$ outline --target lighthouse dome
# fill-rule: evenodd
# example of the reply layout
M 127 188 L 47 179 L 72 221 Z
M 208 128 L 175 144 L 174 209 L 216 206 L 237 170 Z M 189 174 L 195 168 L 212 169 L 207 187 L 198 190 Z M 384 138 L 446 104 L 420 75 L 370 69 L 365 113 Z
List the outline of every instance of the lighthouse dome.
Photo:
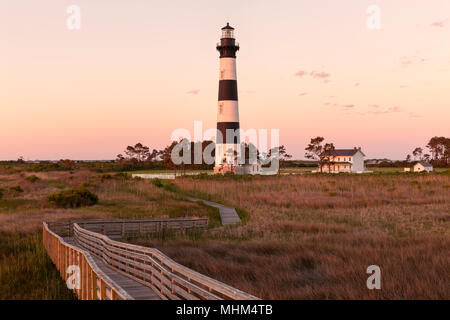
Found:
M 226 26 L 222 28 L 222 38 L 234 38 L 234 28 L 229 25 L 229 23 L 228 22 Z

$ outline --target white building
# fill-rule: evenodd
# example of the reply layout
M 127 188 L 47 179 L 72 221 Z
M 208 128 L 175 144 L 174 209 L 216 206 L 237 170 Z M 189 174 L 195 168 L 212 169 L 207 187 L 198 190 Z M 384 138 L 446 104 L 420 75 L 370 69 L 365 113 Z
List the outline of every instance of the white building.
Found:
M 326 157 L 322 164 L 319 164 L 318 172 L 319 171 L 326 173 L 338 173 L 342 172 L 353 173 L 362 173 L 366 171 L 365 169 L 364 160 L 365 154 L 362 152 L 360 146 L 359 148 L 355 148 L 351 149 L 336 149 L 329 152 Z
M 254 164 L 246 164 L 238 165 L 235 169 L 235 174 L 241 174 L 245 175 L 250 174 L 250 175 L 261 174 L 261 164 L 258 162 Z
M 413 165 L 412 170 L 414 172 L 431 172 L 433 171 L 433 167 L 430 163 L 423 161 L 419 161 Z

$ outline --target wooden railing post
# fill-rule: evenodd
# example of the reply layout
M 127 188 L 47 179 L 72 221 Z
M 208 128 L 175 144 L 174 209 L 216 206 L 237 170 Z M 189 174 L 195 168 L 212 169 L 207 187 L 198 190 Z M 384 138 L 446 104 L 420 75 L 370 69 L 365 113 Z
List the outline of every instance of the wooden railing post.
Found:
M 97 276 L 93 270 L 91 272 L 91 281 L 92 285 L 91 288 L 92 300 L 97 300 L 98 298 L 97 281 Z
M 105 283 L 103 279 L 101 279 L 100 282 L 100 290 L 101 300 L 106 300 L 106 288 Z

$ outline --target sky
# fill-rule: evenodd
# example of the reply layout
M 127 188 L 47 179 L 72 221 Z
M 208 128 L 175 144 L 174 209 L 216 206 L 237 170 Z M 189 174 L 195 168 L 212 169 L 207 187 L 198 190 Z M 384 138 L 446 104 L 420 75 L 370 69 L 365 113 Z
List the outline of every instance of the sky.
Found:
M 194 120 L 203 121 L 203 129 L 215 128 L 217 115 L 217 96 L 219 72 L 219 56 L 215 46 L 220 38 L 220 30 L 228 21 L 234 28 L 241 49 L 237 54 L 240 124 L 243 129 L 279 129 L 280 142 L 296 160 L 304 158 L 304 149 L 312 137 L 322 136 L 338 148 L 361 147 L 367 158 L 404 159 L 416 146 L 424 147 L 432 136 L 450 136 L 450 0 L 282 0 L 278 1 L 258 0 L 201 0 L 191 1 L 169 0 L 42 0 L 38 1 L 0 0 L 0 160 L 16 159 L 22 155 L 26 160 L 45 159 L 113 159 L 129 145 L 140 142 L 156 150 L 168 145 L 174 129 L 184 128 L 193 132 Z M 67 9 L 72 4 L 80 7 L 80 29 L 70 30 L 67 26 Z M 379 29 L 368 28 L 368 23 L 378 16 L 366 10 L 371 4 L 379 8 Z

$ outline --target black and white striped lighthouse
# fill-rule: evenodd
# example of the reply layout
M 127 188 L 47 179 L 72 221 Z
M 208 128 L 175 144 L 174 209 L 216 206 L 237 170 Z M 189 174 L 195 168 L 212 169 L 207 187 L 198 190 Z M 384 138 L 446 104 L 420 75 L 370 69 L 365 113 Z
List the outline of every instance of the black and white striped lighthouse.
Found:
M 240 48 L 234 37 L 234 28 L 228 24 L 222 28 L 222 35 L 220 41 L 216 47 L 220 54 L 220 70 L 218 100 L 217 127 L 218 134 L 216 140 L 215 163 L 215 172 L 223 172 L 232 171 L 237 163 L 235 153 L 240 142 L 240 138 L 238 133 L 239 125 L 238 99 L 236 69 L 236 53 Z M 238 134 L 233 134 L 235 132 Z

